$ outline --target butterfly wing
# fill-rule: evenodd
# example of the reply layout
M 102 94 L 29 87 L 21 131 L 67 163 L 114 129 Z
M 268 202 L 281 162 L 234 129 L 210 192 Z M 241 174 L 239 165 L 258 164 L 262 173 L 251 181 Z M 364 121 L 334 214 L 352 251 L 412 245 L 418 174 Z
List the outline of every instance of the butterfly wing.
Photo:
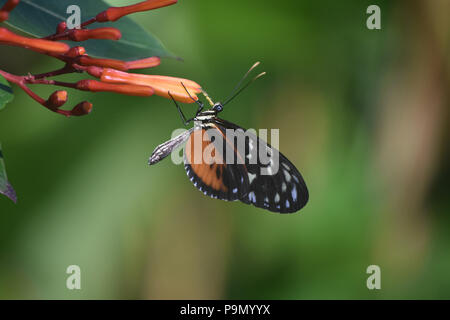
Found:
M 194 128 L 190 128 L 192 129 L 186 131 L 174 138 L 156 147 L 151 156 L 148 163 L 151 165 L 155 164 L 163 159 L 172 153 L 174 149 L 175 149 L 189 138 L 190 134 L 194 131 Z
M 190 135 L 187 141 L 184 154 L 185 169 L 189 178 L 193 183 L 195 187 L 205 194 L 213 198 L 230 201 L 235 201 L 240 199 L 245 196 L 248 189 L 248 174 L 246 170 L 245 165 L 241 164 L 232 165 L 225 163 L 227 153 L 234 153 L 233 147 L 219 129 L 213 123 L 208 127 L 197 127 Z
M 243 202 L 249 204 L 275 212 L 282 213 L 291 213 L 296 212 L 305 206 L 308 200 L 309 196 L 308 190 L 302 176 L 294 165 L 282 154 L 277 150 L 251 132 L 243 129 L 236 125 L 216 117 L 215 124 L 223 133 L 226 129 L 234 129 L 234 133 L 238 140 L 245 141 L 245 155 L 241 155 L 245 160 L 245 166 L 248 176 L 248 189 L 241 193 L 245 195 L 239 199 Z M 267 160 L 263 164 L 258 155 L 259 150 L 256 152 L 255 147 L 262 150 L 267 153 Z M 236 165 L 228 165 L 229 168 Z M 247 186 L 242 186 L 242 188 L 247 188 Z

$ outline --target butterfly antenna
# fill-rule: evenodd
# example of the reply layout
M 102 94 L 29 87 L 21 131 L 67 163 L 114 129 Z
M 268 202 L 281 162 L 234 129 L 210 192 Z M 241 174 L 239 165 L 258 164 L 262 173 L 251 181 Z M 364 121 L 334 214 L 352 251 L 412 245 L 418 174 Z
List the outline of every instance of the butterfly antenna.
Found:
M 227 97 L 226 101 L 230 100 L 230 97 L 234 96 L 238 89 L 246 78 L 247 78 L 251 71 L 255 69 L 258 65 L 259 67 L 260 62 L 259 61 L 253 64 L 253 65 L 246 73 L 234 88 L 232 91 L 232 92 L 228 98 Z
M 224 102 L 223 105 L 224 106 L 230 102 L 244 90 L 251 84 L 256 80 L 261 77 L 265 75 L 266 73 L 267 72 L 263 72 L 259 74 L 251 80 L 245 85 Z

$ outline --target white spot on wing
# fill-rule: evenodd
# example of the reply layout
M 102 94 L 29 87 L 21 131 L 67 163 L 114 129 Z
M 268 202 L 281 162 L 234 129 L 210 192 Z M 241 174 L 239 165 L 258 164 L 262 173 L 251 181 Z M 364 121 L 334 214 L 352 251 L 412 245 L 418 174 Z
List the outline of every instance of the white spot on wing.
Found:
M 280 201 L 280 197 L 279 193 L 276 193 L 276 194 L 274 199 L 275 203 L 279 203 Z
M 249 181 L 250 185 L 256 177 L 256 174 L 254 174 L 248 173 Z
M 287 188 L 286 184 L 284 181 L 282 184 L 282 192 L 285 192 Z
M 289 172 L 287 170 L 283 170 L 285 177 L 286 181 L 289 182 L 290 182 L 291 178 L 291 176 Z
M 294 185 L 291 191 L 292 198 L 294 202 L 297 201 L 297 191 L 295 185 Z

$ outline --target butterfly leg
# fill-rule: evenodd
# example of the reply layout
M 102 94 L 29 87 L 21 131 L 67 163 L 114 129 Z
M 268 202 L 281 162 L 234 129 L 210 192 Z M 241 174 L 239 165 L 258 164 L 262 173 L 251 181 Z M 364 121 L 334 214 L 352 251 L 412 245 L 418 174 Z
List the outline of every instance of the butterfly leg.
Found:
M 182 81 L 181 84 L 193 102 L 197 103 L 199 105 L 196 115 L 197 115 L 202 111 L 204 106 L 203 104 L 204 103 L 198 100 L 195 100 L 191 95 L 184 84 L 183 83 Z
M 185 126 L 189 124 L 195 118 L 187 119 L 186 118 L 177 102 L 176 101 L 171 94 L 169 90 L 168 93 L 168 94 L 171 98 L 175 104 L 176 107 L 179 113 L 181 118 L 182 118 L 182 121 Z

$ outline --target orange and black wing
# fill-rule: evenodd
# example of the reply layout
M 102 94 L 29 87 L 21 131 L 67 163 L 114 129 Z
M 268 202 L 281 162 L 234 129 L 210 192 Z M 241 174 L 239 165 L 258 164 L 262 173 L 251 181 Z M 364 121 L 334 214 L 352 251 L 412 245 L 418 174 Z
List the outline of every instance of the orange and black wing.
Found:
M 305 206 L 309 198 L 308 190 L 302 176 L 295 166 L 282 154 L 277 150 L 251 132 L 243 129 L 234 124 L 218 118 L 216 118 L 214 124 L 222 133 L 228 129 L 232 129 L 236 140 L 244 143 L 245 150 L 239 150 L 245 161 L 245 168 L 248 178 L 248 185 L 243 197 L 238 200 L 273 212 L 284 213 L 293 213 L 298 211 Z
M 195 187 L 205 194 L 213 198 L 230 201 L 240 200 L 243 197 L 247 196 L 249 182 L 248 181 L 248 174 L 244 164 L 230 164 L 226 163 L 227 158 L 237 156 L 233 145 L 226 139 L 226 135 L 214 125 L 212 123 L 211 126 L 206 128 L 205 127 L 197 128 L 192 132 L 187 140 L 184 155 L 185 169 L 189 178 L 193 183 Z

